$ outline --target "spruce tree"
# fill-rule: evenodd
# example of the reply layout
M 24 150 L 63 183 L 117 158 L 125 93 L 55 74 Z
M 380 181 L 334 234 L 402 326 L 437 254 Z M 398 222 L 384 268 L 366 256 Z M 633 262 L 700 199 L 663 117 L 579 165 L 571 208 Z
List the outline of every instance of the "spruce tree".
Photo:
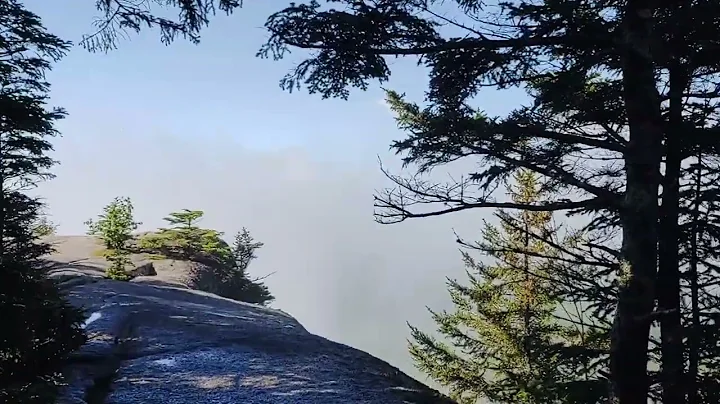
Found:
M 256 251 L 265 245 L 255 240 L 247 229 L 245 227 L 235 235 L 235 239 L 232 248 L 232 262 L 228 269 L 225 282 L 221 295 L 239 300 L 262 305 L 267 305 L 276 299 L 270 292 L 269 288 L 261 281 L 268 276 L 261 279 L 250 279 L 248 272 L 248 266 L 257 258 Z
M 720 190 L 720 160 L 716 157 L 708 155 L 697 149 L 696 159 L 694 163 L 685 168 L 681 190 L 683 219 L 681 225 L 683 231 L 681 257 L 684 270 L 682 288 L 683 303 L 682 317 L 685 335 L 687 336 L 687 388 L 689 404 L 714 403 L 720 401 L 720 346 L 716 343 L 720 338 L 720 317 L 717 310 L 720 294 L 717 288 L 720 236 L 720 200 L 716 196 Z
M 68 355 L 83 343 L 85 337 L 81 327 L 83 316 L 80 311 L 70 306 L 55 284 L 45 278 L 42 256 L 51 251 L 50 246 L 39 242 L 36 225 L 40 219 L 42 203 L 24 193 L 39 181 L 52 177 L 48 170 L 55 162 L 46 155 L 52 148 L 49 139 L 57 134 L 53 123 L 64 116 L 64 110 L 47 108 L 49 84 L 44 81 L 44 75 L 53 61 L 61 57 L 68 48 L 68 43 L 46 32 L 38 16 L 28 11 L 16 0 L 0 1 L 0 123 L 0 170 L 2 183 L 0 229 L 0 308 L 2 323 L 0 330 L 0 402 L 15 403 L 53 403 L 61 377 L 59 373 Z
M 103 255 L 110 265 L 105 272 L 107 277 L 116 280 L 129 280 L 131 276 L 125 271 L 132 263 L 130 256 L 129 244 L 133 237 L 132 233 L 141 223 L 135 222 L 133 214 L 134 207 L 130 199 L 126 197 L 116 197 L 113 201 L 103 208 L 103 212 L 95 222 L 91 219 L 84 222 L 88 227 L 88 235 L 99 236 L 105 247 Z
M 81 311 L 71 306 L 58 289 L 57 285 L 44 277 L 42 256 L 50 252 L 50 246 L 40 243 L 32 230 L 31 223 L 35 220 L 40 203 L 20 192 L 3 190 L 2 206 L 3 218 L 2 227 L 3 235 L 0 258 L 0 307 L 3 325 L 0 335 L 0 402 L 15 403 L 43 403 L 53 402 L 62 381 L 60 372 L 69 354 L 85 342 L 85 335 L 81 327 L 84 316 Z
M 227 255 L 227 251 L 229 247 L 221 238 L 222 234 L 213 230 L 200 228 L 197 225 L 204 215 L 204 211 L 196 210 L 183 209 L 182 211 L 170 213 L 164 220 L 171 225 L 171 229 L 161 229 L 161 234 L 170 235 L 178 242 L 178 246 L 188 257 L 195 256 L 201 253 L 214 254 L 223 261 Z
M 431 312 L 441 335 L 449 344 L 411 326 L 410 352 L 418 368 L 449 389 L 453 398 L 463 403 L 474 404 L 481 398 L 497 404 L 596 403 L 605 393 L 592 376 L 578 371 L 577 360 L 569 351 L 578 332 L 571 324 L 558 322 L 558 313 L 564 303 L 554 284 L 556 267 L 548 257 L 558 253 L 548 244 L 559 237 L 550 212 L 536 211 L 513 214 L 500 210 L 495 214 L 500 222 L 499 226 L 486 223 L 483 232 L 483 240 L 473 246 L 494 262 L 488 265 L 477 261 L 466 251 L 462 252 L 470 283 L 465 285 L 455 280 L 448 280 L 449 291 L 455 308 L 453 312 Z M 516 203 L 530 203 L 542 199 L 536 175 L 528 171 L 521 171 L 514 176 L 515 184 L 509 187 L 510 199 Z
M 223 265 L 231 262 L 231 247 L 222 239 L 223 233 L 212 229 L 201 228 L 197 224 L 202 219 L 204 211 L 184 209 L 177 212 L 173 212 L 163 219 L 172 226 L 168 228 L 160 228 L 157 232 L 145 234 L 139 239 L 137 244 L 140 249 L 151 250 L 172 258 L 209 261 L 211 265 Z

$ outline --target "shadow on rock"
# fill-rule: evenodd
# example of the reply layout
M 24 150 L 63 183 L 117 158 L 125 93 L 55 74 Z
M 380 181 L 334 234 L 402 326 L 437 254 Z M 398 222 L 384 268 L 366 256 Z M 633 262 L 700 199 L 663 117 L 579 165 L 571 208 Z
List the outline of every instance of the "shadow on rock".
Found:
M 117 404 L 156 402 L 179 404 L 214 403 L 219 404 L 252 403 L 377 403 L 390 404 L 413 403 L 454 403 L 390 365 L 366 353 L 309 333 L 295 319 L 280 311 L 246 303 L 241 303 L 196 291 L 152 286 L 145 284 L 101 280 L 72 288 L 67 295 L 74 304 L 85 307 L 93 321 L 87 324 L 89 334 L 109 336 L 91 341 L 82 349 L 115 358 L 119 340 L 129 340 L 132 344 L 123 344 L 122 360 L 113 362 L 112 377 L 87 380 L 87 373 L 69 372 L 77 376 L 71 379 L 68 395 L 100 397 L 105 392 L 107 401 Z M 131 330 L 131 335 L 121 335 L 123 330 Z

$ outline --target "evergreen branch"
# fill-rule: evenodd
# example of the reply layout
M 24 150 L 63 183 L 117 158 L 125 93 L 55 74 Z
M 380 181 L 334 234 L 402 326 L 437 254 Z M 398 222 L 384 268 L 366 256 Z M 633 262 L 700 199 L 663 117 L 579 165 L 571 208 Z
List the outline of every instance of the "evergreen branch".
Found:
M 555 46 L 585 43 L 586 45 L 595 44 L 608 44 L 613 42 L 597 38 L 574 38 L 570 36 L 562 36 L 544 37 L 540 36 L 522 38 L 498 39 L 466 38 L 446 41 L 440 44 L 428 46 L 417 46 L 408 48 L 392 47 L 382 47 L 345 45 L 342 49 L 348 52 L 384 56 L 422 56 L 444 52 L 474 50 L 480 51 L 499 50 L 509 48 L 522 48 Z M 338 51 L 338 44 L 324 44 L 320 42 L 301 42 L 289 38 L 280 30 L 268 27 L 269 31 L 275 36 L 281 39 L 284 44 L 302 49 L 313 50 Z
M 277 271 L 274 271 L 270 273 L 263 276 L 250 279 L 251 280 L 249 281 L 254 283 L 262 281 L 277 273 Z
M 557 252 L 569 255 L 580 262 L 585 261 L 584 257 L 578 253 L 570 251 L 567 247 L 549 238 L 531 232 L 527 232 L 504 216 L 497 214 L 496 217 L 500 219 L 503 224 L 517 231 L 521 231 L 526 232 L 527 235 L 533 239 L 548 245 L 552 249 Z M 593 266 L 599 266 L 609 268 L 616 268 L 617 263 L 603 263 L 598 261 L 597 263 L 587 264 Z
M 384 209 L 390 209 L 396 213 L 389 214 L 379 213 L 375 213 L 376 219 L 383 223 L 392 223 L 383 221 L 386 219 L 397 218 L 397 223 L 412 218 L 419 218 L 437 216 L 477 208 L 497 208 L 521 210 L 541 212 L 567 210 L 582 208 L 589 206 L 595 199 L 582 201 L 552 202 L 540 204 L 527 204 L 508 202 L 493 202 L 487 201 L 481 202 L 449 201 L 445 200 L 444 203 L 455 203 L 459 205 L 449 208 L 436 210 L 429 212 L 415 213 L 403 207 L 402 205 L 389 202 L 389 199 L 383 199 L 376 196 L 375 198 L 374 208 Z
M 620 201 L 620 195 L 607 189 L 593 185 L 578 178 L 570 172 L 564 170 L 557 166 L 551 167 L 544 167 L 537 164 L 534 164 L 527 160 L 516 159 L 502 154 L 494 154 L 493 157 L 512 166 L 527 169 L 547 177 L 555 179 L 562 183 L 570 185 L 596 196 L 597 197 L 587 201 L 592 201 L 593 205 L 605 207 L 609 204 L 613 205 L 617 208 Z
M 474 198 L 470 200 L 464 196 L 465 183 L 457 183 L 449 188 L 427 187 L 421 181 L 405 179 L 401 177 L 393 175 L 381 168 L 384 175 L 396 185 L 396 189 L 385 189 L 383 196 L 374 195 L 375 218 L 380 223 L 394 223 L 401 222 L 407 219 L 437 216 L 477 208 L 500 208 L 541 212 L 569 210 L 591 210 L 598 206 L 603 206 L 603 198 L 597 197 L 578 201 L 562 200 L 537 203 L 503 202 L 490 201 L 488 197 Z M 451 207 L 425 212 L 413 212 L 409 208 L 418 204 L 423 205 L 442 204 Z
M 616 267 L 616 264 L 610 264 L 606 262 L 596 261 L 571 259 L 557 256 L 543 254 L 538 252 L 525 250 L 521 248 L 513 248 L 509 247 L 497 248 L 490 248 L 483 246 L 485 247 L 479 248 L 484 252 L 489 254 L 510 253 L 521 254 L 543 259 L 554 260 L 569 264 L 581 265 L 600 266 L 610 268 Z M 469 244 L 461 243 L 465 246 L 470 246 Z

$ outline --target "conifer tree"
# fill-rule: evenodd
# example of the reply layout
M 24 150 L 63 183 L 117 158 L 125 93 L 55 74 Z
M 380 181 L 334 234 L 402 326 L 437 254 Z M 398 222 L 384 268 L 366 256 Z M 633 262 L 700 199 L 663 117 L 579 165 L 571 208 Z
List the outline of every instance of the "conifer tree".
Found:
M 164 220 L 172 226 L 170 229 L 161 229 L 161 234 L 171 235 L 179 244 L 178 246 L 189 256 L 197 255 L 202 252 L 215 256 L 221 260 L 228 259 L 229 246 L 222 239 L 222 233 L 218 232 L 214 230 L 201 228 L 197 225 L 204 215 L 204 212 L 200 210 L 194 210 L 184 209 L 181 211 L 171 213 Z
M 270 292 L 269 289 L 262 281 L 262 279 L 250 279 L 248 272 L 248 266 L 257 258 L 256 251 L 265 245 L 255 240 L 247 229 L 244 228 L 236 234 L 232 249 L 232 262 L 226 276 L 227 280 L 223 287 L 223 292 L 226 297 L 236 298 L 250 303 L 254 303 L 262 305 L 267 305 L 276 299 Z
M 52 149 L 49 139 L 56 135 L 55 122 L 64 116 L 64 110 L 47 108 L 49 84 L 44 81 L 44 75 L 54 61 L 63 56 L 69 44 L 46 32 L 39 17 L 28 11 L 16 0 L 0 1 L 0 179 L 2 183 L 0 198 L 0 320 L 0 403 L 53 403 L 61 377 L 59 373 L 67 356 L 85 341 L 82 326 L 83 314 L 70 305 L 54 283 L 45 278 L 42 256 L 51 251 L 50 245 L 40 243 L 35 232 L 42 206 L 40 201 L 27 195 L 26 191 L 44 179 L 53 178 L 48 170 L 55 163 L 46 153 Z
M 105 247 L 103 255 L 110 265 L 106 270 L 106 277 L 117 280 L 129 280 L 131 276 L 125 271 L 132 263 L 130 258 L 129 243 L 133 238 L 132 232 L 136 230 L 141 223 L 134 220 L 133 212 L 134 208 L 130 199 L 126 197 L 116 197 L 113 201 L 103 208 L 103 211 L 95 222 L 91 219 L 84 222 L 88 227 L 88 234 L 98 236 L 102 241 Z
M 39 214 L 39 215 L 32 225 L 33 233 L 39 237 L 45 237 L 55 235 L 58 227 L 58 225 L 52 222 L 44 212 Z
M 187 259 L 211 260 L 224 265 L 231 257 L 231 247 L 222 239 L 223 233 L 212 229 L 201 228 L 197 225 L 204 215 L 203 210 L 194 210 L 184 209 L 177 212 L 173 212 L 163 219 L 172 226 L 168 228 L 161 228 L 156 232 L 143 235 L 138 241 L 138 247 L 145 250 L 153 250 L 166 256 Z
M 559 237 L 550 212 L 526 211 L 514 214 L 499 210 L 495 215 L 500 221 L 499 227 L 485 222 L 482 241 L 473 246 L 494 261 L 491 265 L 478 262 L 466 251 L 462 252 L 470 284 L 465 285 L 455 280 L 448 280 L 449 291 L 455 308 L 453 312 L 431 312 L 441 336 L 449 342 L 444 342 L 411 326 L 410 352 L 419 369 L 450 390 L 452 396 L 461 403 L 474 404 L 481 398 L 496 404 L 595 403 L 607 395 L 602 383 L 577 365 L 579 360 L 591 361 L 579 354 L 585 346 L 576 346 L 575 342 L 583 331 L 566 322 L 560 321 L 558 314 L 564 302 L 556 286 L 556 263 L 549 258 L 559 254 L 550 244 L 558 242 Z M 508 188 L 511 200 L 516 203 L 531 203 L 542 199 L 536 175 L 524 169 L 514 176 L 515 183 Z
M 190 281 L 202 289 L 231 299 L 264 305 L 268 304 L 275 299 L 261 279 L 250 279 L 247 271 L 251 262 L 257 258 L 256 253 L 264 244 L 255 240 L 248 230 L 244 228 L 236 234 L 232 246 L 222 239 L 223 233 L 216 230 L 198 227 L 198 223 L 205 213 L 200 210 L 183 209 L 169 214 L 164 220 L 170 224 L 171 228 L 161 228 L 156 232 L 145 234 L 139 238 L 137 246 L 141 252 L 157 253 L 172 259 L 182 259 L 204 263 L 203 269 L 192 274 Z
M 720 200 L 716 196 L 720 191 L 720 160 L 715 156 L 708 155 L 698 149 L 694 163 L 685 168 L 684 176 L 685 180 L 681 189 L 683 218 L 682 222 L 683 238 L 683 247 L 681 251 L 682 263 L 684 267 L 682 289 L 684 303 L 682 312 L 684 330 L 687 336 L 687 391 L 689 404 L 714 403 L 720 401 L 720 346 L 716 343 L 720 338 L 720 316 L 717 308 L 720 301 L 720 293 L 717 288 L 720 237 Z

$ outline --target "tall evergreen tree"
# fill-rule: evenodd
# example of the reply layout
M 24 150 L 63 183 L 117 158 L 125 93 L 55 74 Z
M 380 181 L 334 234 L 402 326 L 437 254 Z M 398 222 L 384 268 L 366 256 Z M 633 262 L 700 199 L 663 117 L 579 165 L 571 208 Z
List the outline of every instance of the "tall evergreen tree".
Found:
M 449 388 L 453 397 L 460 402 L 473 404 L 483 397 L 493 403 L 532 404 L 557 403 L 597 403 L 606 393 L 590 372 L 583 373 L 577 365 L 581 357 L 570 353 L 575 341 L 587 336 L 573 324 L 559 322 L 558 315 L 564 302 L 553 283 L 562 281 L 553 278 L 557 267 L 547 258 L 559 253 L 550 245 L 559 238 L 550 212 L 530 211 L 513 214 L 500 210 L 495 215 L 500 221 L 500 227 L 486 223 L 482 241 L 473 246 L 495 262 L 488 265 L 478 262 L 465 250 L 463 256 L 470 282 L 467 286 L 451 279 L 448 284 L 455 312 L 431 312 L 441 335 L 451 341 L 449 345 L 411 326 L 410 352 L 419 368 L 441 384 Z M 510 186 L 510 199 L 516 203 L 529 203 L 541 200 L 537 176 L 528 171 L 520 171 L 514 177 L 515 185 Z
M 0 308 L 2 323 L 0 334 L 0 401 L 11 403 L 53 403 L 60 377 L 59 373 L 67 356 L 84 342 L 84 334 L 81 327 L 82 313 L 69 305 L 54 283 L 45 279 L 41 257 L 50 251 L 49 245 L 38 243 L 38 236 L 35 232 L 42 204 L 24 193 L 39 181 L 53 176 L 47 171 L 55 162 L 45 154 L 52 149 L 49 139 L 55 135 L 54 122 L 65 115 L 61 109 L 49 109 L 46 105 L 50 85 L 44 81 L 44 74 L 50 67 L 51 62 L 62 56 L 69 44 L 46 32 L 37 16 L 29 12 L 16 0 L 0 1 L 0 134 L 0 172 L 2 181 L 0 231 Z
M 717 282 L 720 271 L 718 263 L 720 256 L 720 199 L 716 198 L 720 190 L 720 159 L 716 156 L 710 156 L 698 151 L 695 162 L 684 170 L 684 182 L 681 190 L 683 219 L 681 225 L 683 235 L 682 239 L 681 260 L 684 269 L 682 287 L 683 307 L 682 316 L 687 344 L 686 355 L 688 404 L 713 403 L 720 401 L 720 348 L 717 343 L 720 338 L 720 316 L 718 310 L 720 299 L 720 293 L 717 288 Z

